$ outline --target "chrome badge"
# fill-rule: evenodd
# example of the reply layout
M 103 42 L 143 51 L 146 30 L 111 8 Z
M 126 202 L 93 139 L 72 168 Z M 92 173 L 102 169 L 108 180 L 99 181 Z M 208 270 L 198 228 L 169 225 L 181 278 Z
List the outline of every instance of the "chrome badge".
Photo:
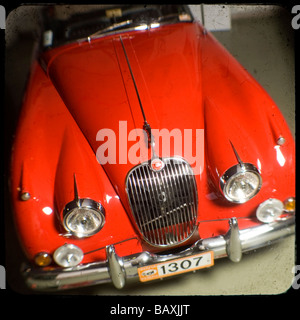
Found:
M 150 166 L 152 170 L 153 171 L 157 172 L 162 170 L 165 165 L 163 161 L 162 160 L 158 158 L 155 158 L 151 160 Z

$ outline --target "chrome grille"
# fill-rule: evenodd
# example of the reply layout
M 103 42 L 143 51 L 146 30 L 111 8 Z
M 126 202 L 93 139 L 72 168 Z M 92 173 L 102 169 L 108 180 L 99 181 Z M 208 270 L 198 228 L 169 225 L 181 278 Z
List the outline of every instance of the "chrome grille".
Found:
M 138 165 L 129 172 L 126 182 L 126 188 L 129 201 L 133 216 L 140 231 L 145 240 L 149 243 L 156 246 L 171 246 L 182 242 L 192 235 L 196 226 L 198 200 L 196 184 L 192 169 L 187 162 L 179 158 L 170 158 L 168 159 L 163 159 L 165 165 L 161 171 L 153 171 L 148 162 Z

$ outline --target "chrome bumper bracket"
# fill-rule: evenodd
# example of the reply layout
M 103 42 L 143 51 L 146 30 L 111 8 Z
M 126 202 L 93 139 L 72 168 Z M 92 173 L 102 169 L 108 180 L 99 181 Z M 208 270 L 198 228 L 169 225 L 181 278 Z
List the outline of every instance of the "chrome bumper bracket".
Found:
M 229 229 L 227 233 L 225 234 L 224 238 L 226 242 L 226 252 L 230 260 L 234 262 L 240 262 L 240 261 L 242 257 L 242 248 L 241 244 L 240 235 L 237 219 L 232 217 L 229 221 Z
M 108 262 L 108 268 L 109 272 L 112 282 L 117 289 L 121 289 L 124 287 L 125 283 L 126 275 L 124 267 L 123 260 L 116 254 L 115 249 L 113 245 L 111 245 L 106 247 L 107 258 Z

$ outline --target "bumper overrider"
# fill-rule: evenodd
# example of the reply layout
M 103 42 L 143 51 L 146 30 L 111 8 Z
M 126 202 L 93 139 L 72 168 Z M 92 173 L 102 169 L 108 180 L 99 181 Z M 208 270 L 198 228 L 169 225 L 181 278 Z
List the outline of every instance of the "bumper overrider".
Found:
M 181 252 L 172 254 L 164 255 L 152 254 L 147 251 L 128 256 L 121 257 L 116 254 L 114 246 L 110 245 L 106 247 L 107 257 L 107 261 L 98 262 L 80 265 L 72 268 L 59 268 L 48 271 L 38 268 L 34 268 L 26 266 L 22 272 L 29 287 L 36 290 L 61 290 L 94 285 L 112 282 L 115 287 L 119 289 L 123 288 L 127 279 L 134 279 L 139 280 L 139 268 L 182 258 L 187 258 L 194 255 L 212 251 L 214 259 L 227 257 L 234 262 L 239 262 L 242 257 L 242 253 L 273 244 L 275 242 L 295 233 L 295 216 L 292 214 L 280 220 L 241 230 L 239 229 L 237 219 L 233 218 L 229 219 L 229 228 L 226 234 L 199 240 L 189 248 Z

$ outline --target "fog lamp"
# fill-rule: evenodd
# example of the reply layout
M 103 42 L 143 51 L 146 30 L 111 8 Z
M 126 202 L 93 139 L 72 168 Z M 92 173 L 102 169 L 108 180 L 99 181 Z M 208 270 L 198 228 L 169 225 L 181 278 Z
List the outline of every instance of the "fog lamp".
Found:
M 258 220 L 265 223 L 269 223 L 275 221 L 283 212 L 284 207 L 283 203 L 279 200 L 270 198 L 259 205 L 256 211 L 256 215 Z
M 52 260 L 51 256 L 48 253 L 44 252 L 40 252 L 35 256 L 34 260 L 36 264 L 37 265 L 41 267 L 45 267 L 51 264 Z
M 66 267 L 73 267 L 78 265 L 82 260 L 84 255 L 83 254 L 82 250 L 78 247 L 72 244 L 65 244 L 57 249 L 54 253 L 53 257 L 55 261 L 59 266 Z
M 284 204 L 284 210 L 287 212 L 293 212 L 295 211 L 296 199 L 292 197 L 291 197 L 287 199 L 286 199 L 283 204 Z

